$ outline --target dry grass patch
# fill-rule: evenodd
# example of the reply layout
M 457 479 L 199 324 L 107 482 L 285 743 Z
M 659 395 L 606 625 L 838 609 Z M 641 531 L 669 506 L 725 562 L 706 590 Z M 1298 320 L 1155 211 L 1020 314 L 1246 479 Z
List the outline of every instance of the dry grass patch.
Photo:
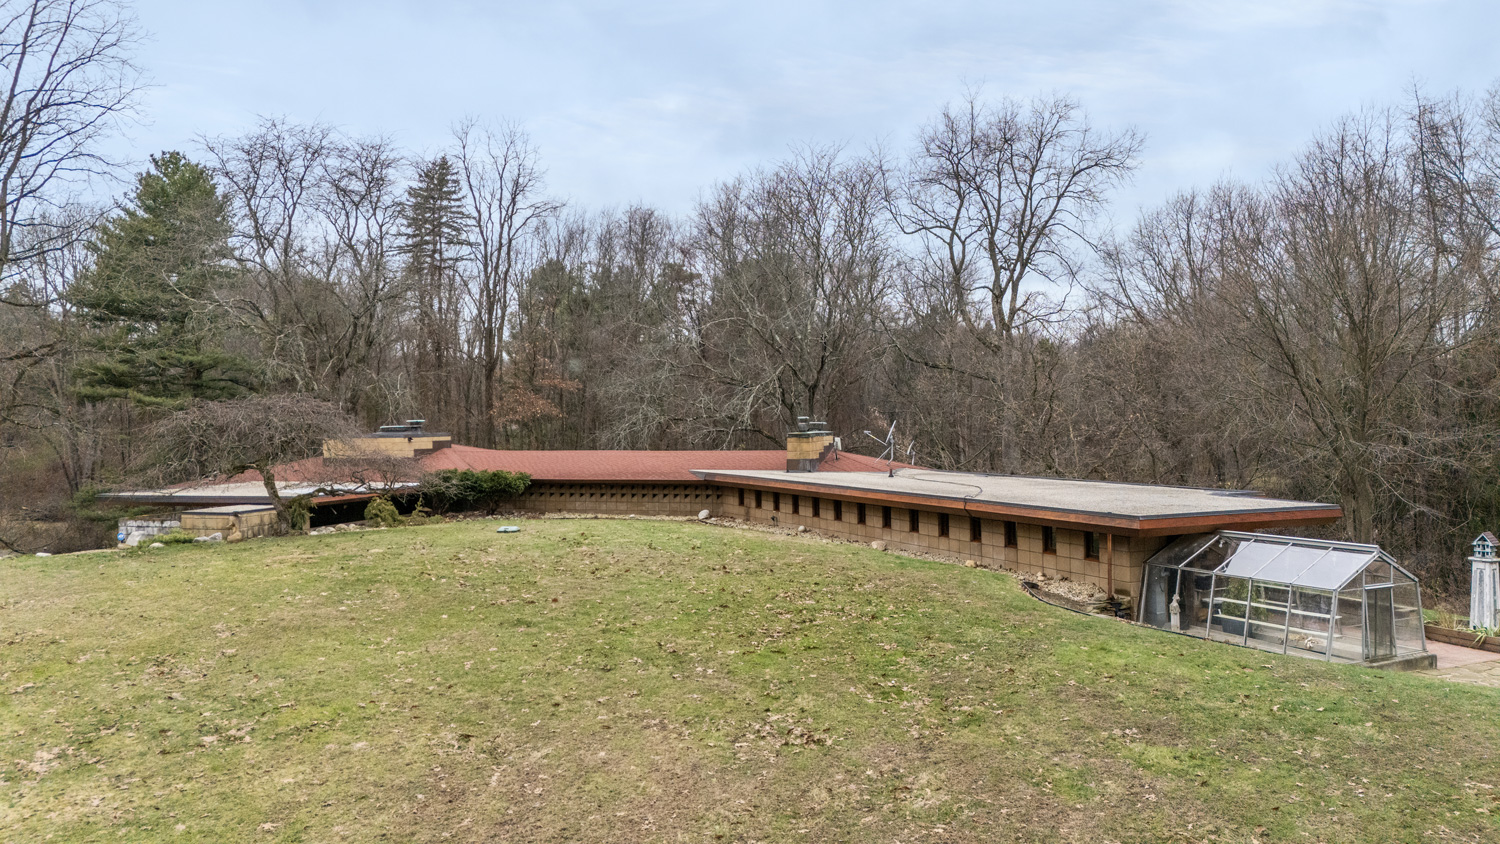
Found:
M 858 547 L 672 522 L 535 520 L 518 535 L 498 535 L 484 522 L 129 553 L 5 561 L 0 581 L 0 841 L 160 841 L 494 840 L 499 841 L 1324 841 L 1495 840 L 1499 694 L 1488 690 L 1227 648 L 1059 611 L 1026 598 L 1007 575 L 893 556 Z

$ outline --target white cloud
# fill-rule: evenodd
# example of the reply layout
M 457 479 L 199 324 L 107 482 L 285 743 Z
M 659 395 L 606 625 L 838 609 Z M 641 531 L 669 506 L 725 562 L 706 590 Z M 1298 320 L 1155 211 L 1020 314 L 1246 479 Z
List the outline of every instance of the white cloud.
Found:
M 782 157 L 798 141 L 903 144 L 923 121 L 974 83 L 996 96 L 1059 90 L 1077 95 L 1100 127 L 1136 125 L 1150 138 L 1145 164 L 1122 205 L 1150 204 L 1179 188 L 1210 183 L 1226 172 L 1253 179 L 1296 151 L 1320 127 L 1368 102 L 1397 100 L 1414 77 L 1438 89 L 1487 87 L 1498 72 L 1489 36 L 1500 22 L 1500 8 L 1484 0 L 1216 0 L 956 2 L 930 6 L 890 2 L 725 2 L 477 3 L 267 2 L 252 9 L 174 0 L 139 0 L 143 26 L 157 34 L 142 58 L 160 85 L 145 102 L 155 121 L 132 134 L 134 155 L 187 146 L 194 134 L 240 131 L 260 113 L 325 120 L 358 132 L 384 132 L 421 151 L 444 144 L 452 121 L 466 115 L 522 122 L 534 134 L 555 187 L 588 207 L 642 200 L 685 212 L 701 189 L 750 165 Z

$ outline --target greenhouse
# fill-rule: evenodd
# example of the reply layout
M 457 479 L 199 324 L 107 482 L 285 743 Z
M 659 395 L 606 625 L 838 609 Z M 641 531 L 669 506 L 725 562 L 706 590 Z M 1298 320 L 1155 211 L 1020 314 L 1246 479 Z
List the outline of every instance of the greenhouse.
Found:
M 1338 662 L 1374 662 L 1426 653 L 1419 583 L 1378 546 L 1249 533 L 1223 531 L 1213 534 L 1181 537 L 1147 561 L 1141 623 L 1206 639 Z

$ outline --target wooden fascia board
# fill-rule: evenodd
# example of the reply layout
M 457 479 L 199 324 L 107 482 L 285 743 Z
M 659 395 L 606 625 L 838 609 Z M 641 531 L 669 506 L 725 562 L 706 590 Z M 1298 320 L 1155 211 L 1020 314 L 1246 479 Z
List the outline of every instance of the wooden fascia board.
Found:
M 686 479 L 637 479 L 615 478 L 591 479 L 561 479 L 551 478 L 541 479 L 533 478 L 528 487 L 527 492 L 536 487 L 542 485 L 562 486 L 607 485 L 682 486 L 705 486 L 709 483 L 697 477 L 690 477 Z
M 224 506 L 257 505 L 272 506 L 269 497 L 265 495 L 194 497 L 187 495 L 123 495 L 101 494 L 99 498 L 121 503 L 168 505 L 192 508 L 206 508 Z M 331 504 L 374 499 L 379 493 L 349 493 L 330 496 L 317 496 L 312 498 L 310 504 L 315 507 Z M 297 496 L 284 496 L 283 501 L 288 501 Z M 399 489 L 395 494 L 402 494 Z
M 123 504 L 138 504 L 169 505 L 193 508 L 255 504 L 271 505 L 267 496 L 219 496 L 211 498 L 193 497 L 189 495 L 168 495 L 132 494 L 120 495 L 100 494 L 100 499 Z
M 1252 530 L 1256 529 L 1327 525 L 1338 521 L 1343 515 L 1342 509 L 1334 504 L 1319 508 L 1311 508 L 1214 514 L 1157 518 L 1144 521 L 1140 536 L 1160 536 L 1210 532 L 1217 530 Z

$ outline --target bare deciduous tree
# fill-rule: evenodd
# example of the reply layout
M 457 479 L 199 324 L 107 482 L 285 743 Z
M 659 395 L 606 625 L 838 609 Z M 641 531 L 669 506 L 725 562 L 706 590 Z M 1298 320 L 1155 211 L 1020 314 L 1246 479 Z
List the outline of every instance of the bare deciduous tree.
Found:
M 214 161 L 214 172 L 233 201 L 236 255 L 243 271 L 239 292 L 225 302 L 242 326 L 259 341 L 270 377 L 305 391 L 318 391 L 351 411 L 388 412 L 402 401 L 381 378 L 382 347 L 393 343 L 404 288 L 395 257 L 399 239 L 401 158 L 386 139 L 347 139 L 328 127 L 269 120 L 240 138 L 209 138 L 202 142 Z
M 481 421 L 478 431 L 480 445 L 492 446 L 498 442 L 502 368 L 505 352 L 505 332 L 518 278 L 524 273 L 529 240 L 540 224 L 560 210 L 562 204 L 543 196 L 543 174 L 537 152 L 525 132 L 511 124 L 493 130 L 469 119 L 455 128 L 455 153 L 470 220 L 471 263 L 466 277 L 471 346 L 479 365 Z
M 28 3 L 8 3 L 0 9 L 0 112 L 0 298 L 15 266 L 61 243 L 56 237 L 17 238 L 18 233 L 37 226 L 38 216 L 59 203 L 58 187 L 107 170 L 97 150 L 98 142 L 131 107 L 138 89 L 138 72 L 130 58 L 136 38 L 134 24 L 121 5 L 113 0 L 34 0 Z M 48 229 L 63 236 L 67 230 Z
M 845 157 L 835 148 L 810 148 L 771 171 L 758 172 L 719 187 L 697 211 L 695 249 L 709 288 L 694 317 L 697 346 L 694 374 L 715 388 L 704 395 L 701 415 L 728 441 L 747 433 L 763 441 L 780 442 L 797 415 L 833 416 L 848 426 L 860 424 L 854 414 L 864 411 L 850 392 L 872 364 L 873 330 L 882 301 L 883 283 L 893 257 L 878 168 L 872 160 Z
M 1411 165 L 1411 147 L 1390 113 L 1371 113 L 1344 120 L 1283 173 L 1265 203 L 1250 212 L 1229 259 L 1225 282 L 1242 320 L 1227 326 L 1231 341 L 1260 369 L 1252 370 L 1272 410 L 1295 424 L 1279 427 L 1278 435 L 1303 446 L 1305 455 L 1327 457 L 1354 539 L 1370 542 L 1374 536 L 1383 465 L 1411 454 L 1422 438 L 1423 390 L 1430 366 L 1454 346 L 1442 329 L 1466 296 L 1462 279 L 1441 263 L 1424 220 L 1420 179 Z
M 285 464 L 321 454 L 324 440 L 357 436 L 358 428 L 355 422 L 336 405 L 303 394 L 257 395 L 240 399 L 196 403 L 157 422 L 152 429 L 159 444 L 146 475 L 166 481 L 191 482 L 220 479 L 249 471 L 258 473 L 283 529 L 291 525 L 289 509 L 277 485 L 276 471 Z
M 989 105 L 972 92 L 959 106 L 947 108 L 919 134 L 918 147 L 893 187 L 892 211 L 904 232 L 922 235 L 928 274 L 952 302 L 953 309 L 985 344 L 994 344 L 993 333 L 1006 336 L 1049 313 L 1041 306 L 1043 287 L 1071 283 L 1080 262 L 1079 248 L 1088 244 L 1086 227 L 1106 203 L 1109 190 L 1130 177 L 1143 141 L 1131 130 L 1104 134 L 1092 128 L 1076 102 L 1064 96 L 1035 99 L 1027 105 L 1009 98 Z

